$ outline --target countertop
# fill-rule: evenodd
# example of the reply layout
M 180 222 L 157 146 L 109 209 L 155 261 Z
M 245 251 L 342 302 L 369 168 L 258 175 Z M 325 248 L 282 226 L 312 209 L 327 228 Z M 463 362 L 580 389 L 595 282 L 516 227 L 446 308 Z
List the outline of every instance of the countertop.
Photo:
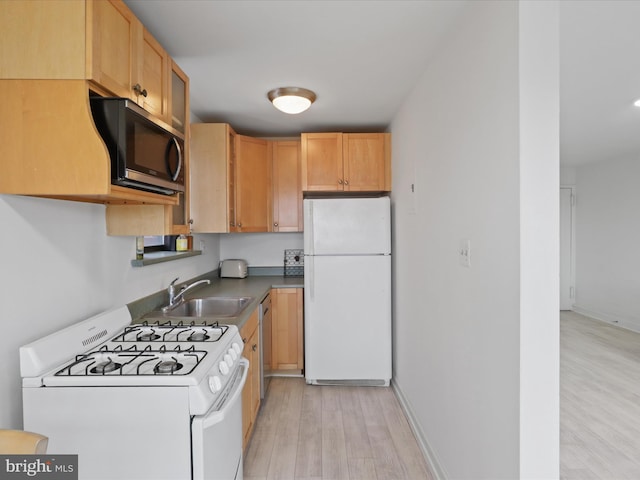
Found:
M 236 324 L 240 330 L 252 313 L 256 309 L 272 288 L 304 288 L 304 278 L 278 275 L 251 275 L 243 279 L 227 278 L 217 278 L 217 270 L 183 283 L 188 284 L 203 279 L 209 279 L 212 283 L 194 289 L 185 295 L 185 299 L 217 296 L 228 296 L 233 297 L 246 296 L 253 297 L 252 301 L 241 313 L 238 317 L 218 319 L 219 323 Z M 169 296 L 165 290 L 131 303 L 127 305 L 131 313 L 134 323 L 140 323 L 145 321 L 144 315 L 167 304 Z

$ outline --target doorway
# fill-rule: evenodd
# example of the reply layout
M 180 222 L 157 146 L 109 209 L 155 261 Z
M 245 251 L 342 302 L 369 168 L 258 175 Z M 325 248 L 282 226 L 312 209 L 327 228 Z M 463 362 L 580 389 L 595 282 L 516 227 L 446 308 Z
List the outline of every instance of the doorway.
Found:
M 566 187 L 562 186 L 560 189 L 560 250 L 560 310 L 571 310 L 575 301 L 575 223 L 575 187 L 570 186 Z

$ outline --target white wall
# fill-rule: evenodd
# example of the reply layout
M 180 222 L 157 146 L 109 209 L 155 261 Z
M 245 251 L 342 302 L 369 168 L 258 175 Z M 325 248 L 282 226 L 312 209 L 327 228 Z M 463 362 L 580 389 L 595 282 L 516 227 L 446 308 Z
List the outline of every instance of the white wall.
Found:
M 564 186 L 572 186 L 576 184 L 576 173 L 577 175 L 576 167 L 569 167 L 565 166 L 560 168 L 560 184 Z
M 19 347 L 54 331 L 112 307 L 125 304 L 163 289 L 178 275 L 183 281 L 217 268 L 219 257 L 218 235 L 195 235 L 195 245 L 205 242 L 204 255 L 140 268 L 133 268 L 129 263 L 135 256 L 134 237 L 110 237 L 106 235 L 105 206 L 65 201 L 16 196 L 0 195 L 0 223 L 2 230 L 0 237 L 1 266 L 0 271 L 0 322 L 4 332 L 0 336 L 0 419 L 0 428 L 22 428 L 21 389 L 18 352 Z
M 393 121 L 394 289 L 394 382 L 412 418 L 439 477 L 469 479 L 558 478 L 557 222 L 558 160 L 557 125 L 558 121 L 557 50 L 557 3 L 537 2 L 523 6 L 518 2 L 472 2 L 430 63 L 426 72 Z M 471 240 L 471 268 L 460 266 L 458 253 L 463 239 Z M 534 204 L 554 188 L 553 201 Z M 521 180 L 523 171 L 532 175 Z M 541 409 L 533 403 L 543 401 Z
M 592 317 L 640 331 L 640 281 L 638 275 L 640 268 L 640 257 L 634 254 L 634 248 L 640 244 L 640 223 L 638 219 L 640 208 L 640 191 L 637 187 L 637 180 L 640 176 L 640 162 L 637 157 L 596 163 L 578 167 L 576 177 L 577 194 L 576 209 L 576 296 L 574 310 Z
M 559 445 L 559 250 L 559 139 L 560 131 L 559 108 L 559 2 L 521 1 L 519 14 L 520 160 L 520 444 L 520 479 L 545 479 L 558 478 L 560 458 Z
M 284 249 L 303 249 L 303 233 L 251 233 L 239 234 L 235 233 L 233 234 L 220 234 L 220 259 L 237 258 L 247 260 L 250 266 L 273 266 L 284 267 Z

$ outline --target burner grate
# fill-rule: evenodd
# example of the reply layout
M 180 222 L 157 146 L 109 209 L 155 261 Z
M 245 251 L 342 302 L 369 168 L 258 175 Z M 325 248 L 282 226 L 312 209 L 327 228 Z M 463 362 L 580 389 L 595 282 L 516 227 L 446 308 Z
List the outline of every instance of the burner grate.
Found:
M 201 350 L 197 350 L 194 345 L 186 348 L 179 345 L 174 348 L 167 348 L 164 344 L 157 349 L 152 349 L 150 345 L 140 349 L 137 344 L 127 348 L 118 345 L 110 350 L 106 345 L 97 350 L 76 356 L 74 361 L 57 372 L 54 376 L 108 376 L 171 375 L 189 375 L 205 357 L 208 352 Z M 170 364 L 176 364 L 171 368 Z
M 176 323 L 168 322 L 163 323 L 157 322 L 150 323 L 145 322 L 126 327 L 122 333 L 113 339 L 114 342 L 216 342 L 220 340 L 228 330 L 228 325 L 221 325 L 217 322 L 189 323 L 180 322 Z

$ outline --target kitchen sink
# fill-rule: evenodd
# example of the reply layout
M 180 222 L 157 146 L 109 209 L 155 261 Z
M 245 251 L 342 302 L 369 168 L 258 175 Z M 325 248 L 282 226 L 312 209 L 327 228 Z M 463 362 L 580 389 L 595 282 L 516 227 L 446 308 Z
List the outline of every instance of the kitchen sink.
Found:
M 228 318 L 238 316 L 254 299 L 254 297 L 207 297 L 203 298 L 195 298 L 184 301 L 166 311 L 154 311 L 144 317 L 221 317 Z

